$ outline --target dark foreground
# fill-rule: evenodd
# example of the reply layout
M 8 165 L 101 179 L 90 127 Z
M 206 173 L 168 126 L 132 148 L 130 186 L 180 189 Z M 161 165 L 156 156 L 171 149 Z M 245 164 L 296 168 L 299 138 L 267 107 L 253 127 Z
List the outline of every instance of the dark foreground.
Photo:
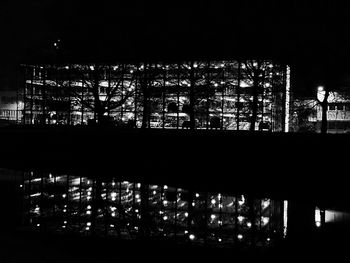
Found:
M 218 131 L 172 131 L 150 130 L 151 131 L 81 128 L 47 128 L 42 129 L 36 128 L 8 128 L 0 130 L 2 149 L 0 153 L 0 167 L 24 170 L 42 170 L 81 174 L 94 177 L 117 176 L 121 178 L 132 178 L 147 182 L 154 182 L 213 191 L 250 193 L 259 196 L 268 196 L 292 200 L 298 203 L 322 204 L 326 208 L 349 211 L 347 183 L 347 154 L 341 151 L 350 147 L 350 136 L 344 135 L 323 136 L 315 134 L 277 134 L 259 133 L 253 134 Z M 295 260 L 336 260 L 347 256 L 349 228 L 346 224 L 330 225 L 317 230 L 293 229 L 293 234 L 276 246 L 263 251 L 253 248 L 241 250 L 237 248 L 230 249 L 199 247 L 191 245 L 141 240 L 122 240 L 93 237 L 82 237 L 35 232 L 21 227 L 20 197 L 18 193 L 18 178 L 8 175 L 0 179 L 0 204 L 1 208 L 0 233 L 0 262 L 110 262 L 129 261 L 133 262 L 195 261 L 222 261 L 226 260 L 264 262 L 279 262 L 290 259 Z

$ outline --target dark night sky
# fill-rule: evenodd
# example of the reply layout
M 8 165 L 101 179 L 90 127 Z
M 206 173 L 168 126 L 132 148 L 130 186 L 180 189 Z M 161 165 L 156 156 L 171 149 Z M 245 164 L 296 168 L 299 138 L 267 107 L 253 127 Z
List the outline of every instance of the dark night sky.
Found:
M 212 1 L 208 3 L 201 1 L 163 1 L 159 3 L 139 0 L 121 2 L 101 0 L 94 3 L 78 0 L 10 0 L 2 2 L 0 28 L 3 35 L 1 43 L 1 65 L 5 69 L 24 61 L 35 61 L 45 58 L 54 58 L 53 43 L 57 38 L 62 39 L 60 59 L 92 61 L 97 59 L 113 61 L 123 59 L 163 59 L 170 60 L 195 58 L 200 59 L 212 58 L 217 59 L 244 57 L 259 57 L 274 58 L 290 62 L 293 66 L 299 89 L 306 89 L 325 81 L 325 76 L 332 80 L 347 72 L 346 64 L 350 56 L 350 42 L 348 8 L 333 0 L 313 1 L 280 0 L 270 1 L 247 0 L 229 4 L 223 1 Z

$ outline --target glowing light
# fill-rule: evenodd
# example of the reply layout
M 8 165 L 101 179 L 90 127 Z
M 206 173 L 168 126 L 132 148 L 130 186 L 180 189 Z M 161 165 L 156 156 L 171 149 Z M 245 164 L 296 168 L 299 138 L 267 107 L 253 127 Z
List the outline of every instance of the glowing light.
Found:
M 218 87 L 219 86 L 217 82 L 216 84 L 215 82 L 214 87 Z
M 138 194 L 136 194 L 135 197 L 136 199 L 140 199 L 140 195 Z
M 163 220 L 167 220 L 168 218 L 169 217 L 165 216 L 164 215 Z
M 188 212 L 185 212 L 184 215 L 186 217 L 188 217 Z
M 64 221 L 64 224 L 67 224 L 67 221 Z
M 155 190 L 152 192 L 154 196 L 155 195 L 156 195 L 157 192 Z
M 241 240 L 243 239 L 243 235 L 242 234 L 238 234 L 237 237 L 240 241 Z
M 112 224 L 109 226 L 112 228 L 116 227 Z
M 270 242 L 271 239 L 269 238 L 267 238 L 267 242 Z
M 216 204 L 216 200 L 214 199 L 212 199 L 211 202 L 212 205 L 215 205 Z
M 132 70 L 130 70 L 131 75 L 134 71 Z
M 247 224 L 248 229 L 249 228 L 253 225 L 249 222 Z
M 87 216 L 88 215 L 92 214 L 91 213 L 90 209 L 89 211 L 86 211 Z
M 66 228 L 65 224 L 64 226 L 63 224 L 62 228 Z
M 163 206 L 164 204 L 166 206 L 168 203 L 165 199 L 163 202 Z
M 219 204 L 219 207 L 220 209 L 224 207 L 223 206 L 222 204 Z
M 264 201 L 263 202 L 262 207 L 263 209 L 267 208 L 270 204 L 270 200 L 268 199 Z
M 220 242 L 223 240 L 220 238 L 217 240 Z
M 22 188 L 24 186 L 22 184 L 18 187 Z
M 216 215 L 212 214 L 211 217 L 211 218 L 213 221 L 216 217 Z
M 63 209 L 64 214 L 67 210 L 65 209 Z
M 89 205 L 88 204 L 87 209 L 91 209 L 91 205 Z
M 112 217 L 115 217 L 116 215 L 115 211 L 114 213 L 113 211 L 111 214 Z
M 94 66 L 90 66 L 90 70 L 94 71 L 92 70 L 94 70 Z
M 316 206 L 315 213 L 315 223 L 317 227 L 321 227 L 321 210 L 317 207 Z
M 112 186 L 115 186 L 115 182 L 112 182 Z
M 168 186 L 166 185 L 165 184 L 163 188 L 166 190 L 168 189 Z
M 188 234 L 188 231 L 186 230 L 183 232 L 186 234 Z
M 222 225 L 222 221 L 220 219 L 218 222 L 219 225 Z
M 62 198 L 66 198 L 66 194 L 62 194 Z
M 141 188 L 141 183 L 137 183 L 137 188 Z
M 245 199 L 243 195 L 241 196 L 241 200 L 238 201 L 239 205 L 243 205 L 245 203 Z
M 194 240 L 195 239 L 195 235 L 191 234 L 189 236 L 190 240 Z
M 290 113 L 289 115 L 290 109 L 290 74 L 290 68 L 291 67 L 287 66 L 286 79 L 286 92 L 285 90 L 286 95 L 285 104 L 285 127 L 284 132 L 289 132 L 289 123 Z
M 38 223 L 37 226 L 38 227 L 41 225 Z
M 241 223 L 244 219 L 244 217 L 242 216 L 238 216 L 239 223 L 240 221 Z
M 89 229 L 90 231 L 90 227 L 89 227 L 84 228 L 88 231 Z
M 269 222 L 269 218 L 267 217 L 262 217 L 262 221 L 264 225 L 268 224 Z
M 198 198 L 200 196 L 199 193 L 196 193 L 196 198 Z
M 87 222 L 86 226 L 87 224 L 87 226 L 91 226 L 91 222 Z
M 195 206 L 195 202 L 192 202 L 192 206 Z
M 197 68 L 198 66 L 197 62 L 196 64 L 195 62 L 193 65 L 194 68 Z
M 284 204 L 283 209 L 283 232 L 285 238 L 287 234 L 288 218 L 288 201 L 284 201 L 283 206 Z

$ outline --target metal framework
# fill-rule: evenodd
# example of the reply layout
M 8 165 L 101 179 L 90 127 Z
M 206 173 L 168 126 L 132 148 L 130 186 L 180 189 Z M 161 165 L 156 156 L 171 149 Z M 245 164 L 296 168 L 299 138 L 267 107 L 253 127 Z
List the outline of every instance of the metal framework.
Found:
M 25 87 L 23 96 L 24 104 L 23 117 L 24 124 L 60 124 L 67 125 L 88 124 L 89 120 L 94 120 L 100 122 L 102 118 L 112 120 L 118 125 L 136 127 L 177 129 L 181 128 L 206 129 L 249 130 L 254 123 L 253 130 L 257 130 L 260 123 L 267 124 L 272 131 L 283 131 L 288 110 L 286 110 L 287 86 L 289 90 L 287 66 L 277 64 L 271 61 L 250 60 L 248 61 L 195 61 L 176 63 L 150 63 L 103 65 L 94 64 L 86 65 L 25 65 Z

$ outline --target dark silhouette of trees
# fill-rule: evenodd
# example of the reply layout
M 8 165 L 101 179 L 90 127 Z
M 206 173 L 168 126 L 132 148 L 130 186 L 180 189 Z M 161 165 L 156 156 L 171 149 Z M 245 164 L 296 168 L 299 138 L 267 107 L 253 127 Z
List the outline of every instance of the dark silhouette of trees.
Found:
M 92 111 L 94 115 L 94 119 L 97 124 L 103 124 L 106 118 L 110 113 L 111 111 L 121 107 L 127 102 L 127 100 L 133 97 L 135 93 L 135 80 L 132 74 L 128 74 L 128 68 L 124 65 L 113 66 L 113 70 L 109 65 L 96 64 L 86 66 L 75 66 L 67 67 L 66 70 L 71 71 L 71 75 L 73 78 L 60 84 L 67 89 L 73 101 L 77 104 L 83 106 Z

